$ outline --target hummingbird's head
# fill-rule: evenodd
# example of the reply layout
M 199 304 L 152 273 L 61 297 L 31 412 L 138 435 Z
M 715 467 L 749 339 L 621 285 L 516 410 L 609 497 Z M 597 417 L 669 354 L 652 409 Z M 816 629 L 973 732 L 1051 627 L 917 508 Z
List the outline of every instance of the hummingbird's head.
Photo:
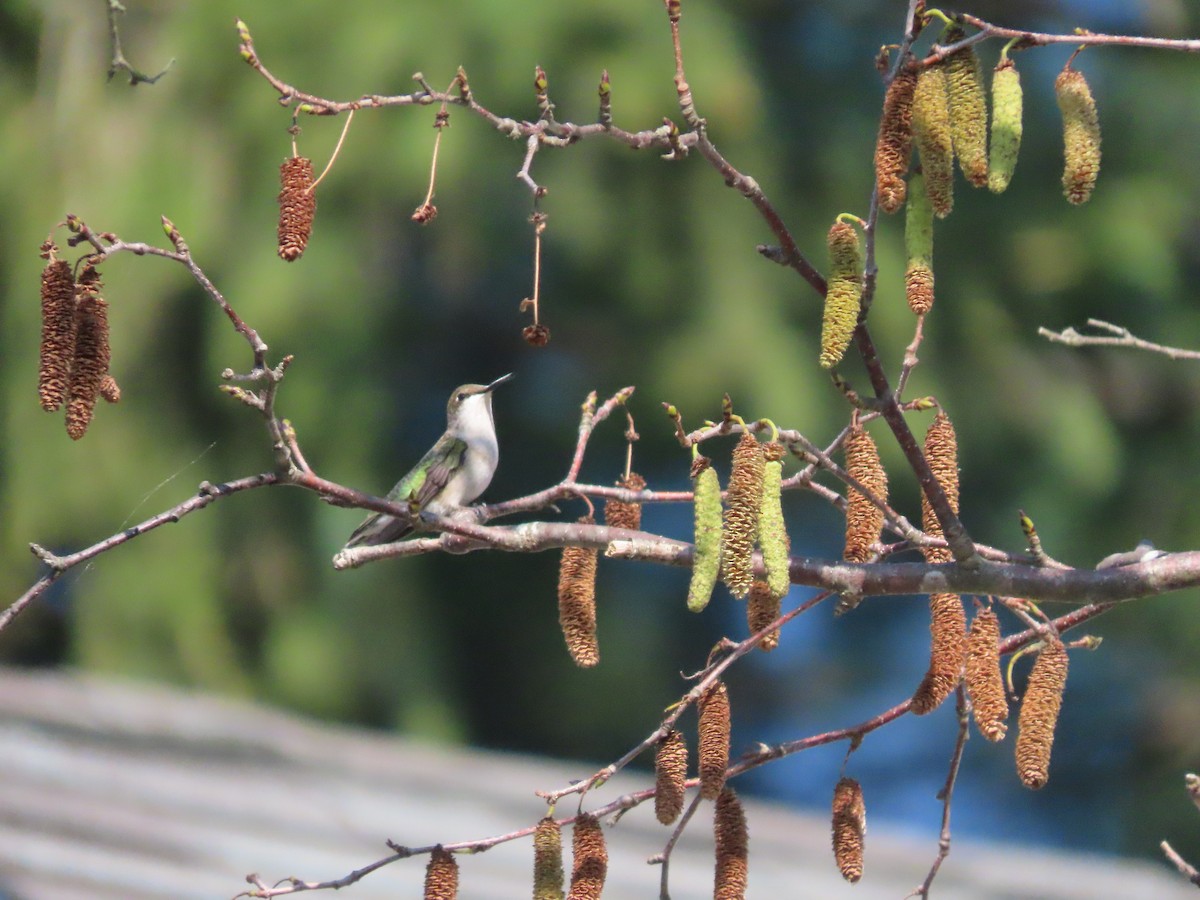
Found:
M 447 420 L 450 425 L 483 416 L 490 425 L 492 417 L 491 404 L 491 393 L 496 387 L 512 378 L 513 374 L 509 373 L 486 385 L 474 384 L 466 384 L 458 386 L 451 396 L 447 406 Z

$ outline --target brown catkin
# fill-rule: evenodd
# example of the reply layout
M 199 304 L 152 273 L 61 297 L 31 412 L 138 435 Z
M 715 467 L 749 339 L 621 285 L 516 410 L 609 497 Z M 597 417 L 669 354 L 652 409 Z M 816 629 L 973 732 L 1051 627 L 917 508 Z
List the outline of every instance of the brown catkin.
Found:
M 847 499 L 845 546 L 843 558 L 848 562 L 866 563 L 872 556 L 872 545 L 877 541 L 884 522 L 883 511 L 855 488 L 848 488 Z M 868 432 L 857 426 L 851 432 L 845 443 L 846 472 L 883 502 L 887 502 L 888 481 L 875 443 Z
M 965 682 L 972 705 L 975 723 L 981 734 L 990 741 L 997 742 L 1006 737 L 1008 708 L 999 656 L 1000 626 L 995 612 L 989 608 L 982 608 L 975 615 L 967 640 L 965 655 Z
M 832 805 L 832 842 L 835 859 L 844 879 L 852 883 L 858 882 L 862 878 L 864 861 L 864 841 L 866 829 L 865 808 L 861 786 L 857 780 L 843 776 L 836 785 Z
M 905 202 L 907 187 L 904 178 L 909 166 L 912 143 L 912 102 L 917 79 L 917 67 L 910 62 L 901 66 L 886 91 L 875 152 L 875 163 L 880 209 L 887 213 L 897 212 Z
M 600 898 L 606 877 L 608 858 L 605 840 L 598 818 L 591 814 L 580 814 L 576 819 L 573 830 L 573 863 L 568 900 L 596 900 Z
M 947 58 L 947 91 L 953 148 L 964 176 L 974 187 L 985 187 L 988 181 L 987 123 L 987 103 L 981 67 L 974 46 L 968 46 Z M 947 30 L 940 43 L 947 44 L 957 43 L 965 38 L 965 31 L 956 26 Z
M 558 590 L 559 621 L 569 653 L 579 667 L 593 667 L 599 663 L 595 597 L 595 584 L 598 550 L 587 547 L 565 547 L 562 552 L 559 571 Z M 582 524 L 593 524 L 592 516 L 584 516 L 578 521 Z
M 748 830 L 744 809 L 735 791 L 726 785 L 720 793 L 715 804 L 714 819 L 715 859 L 714 900 L 744 900 L 748 878 Z
M 562 838 L 560 826 L 550 814 L 539 821 L 533 835 L 534 853 L 533 900 L 563 900 L 564 896 L 563 884 L 564 880 Z
M 957 515 L 959 508 L 959 481 L 956 432 L 951 421 L 944 411 L 939 412 L 929 427 L 925 437 L 924 452 L 932 472 L 946 496 L 951 510 Z M 922 491 L 922 528 L 929 535 L 942 536 L 942 528 L 926 496 Z M 933 563 L 948 562 L 953 556 L 948 548 L 928 547 L 923 550 L 927 561 Z
M 775 592 L 769 582 L 762 580 L 755 580 L 748 595 L 747 610 L 748 628 L 751 634 L 756 634 L 777 619 L 781 612 L 781 595 Z M 766 634 L 758 645 L 761 650 L 769 652 L 778 646 L 780 635 L 779 629 L 775 629 Z
M 310 189 L 315 179 L 311 160 L 303 157 L 292 157 L 285 160 L 280 167 L 281 188 L 278 199 L 280 209 L 278 228 L 278 254 L 284 261 L 293 262 L 302 255 L 310 238 L 316 206 L 315 192 Z
M 1068 64 L 1056 78 L 1055 91 L 1063 121 L 1064 137 L 1064 170 L 1062 180 L 1064 195 L 1071 204 L 1081 204 L 1089 199 L 1096 182 L 1101 162 L 1101 136 L 1096 104 L 1084 75 Z
M 101 287 L 98 273 L 88 265 L 81 274 L 75 314 L 76 341 L 71 371 L 66 414 L 66 431 L 74 441 L 82 438 L 90 423 L 103 378 L 108 372 L 111 355 L 106 301 L 97 294 Z
M 433 851 L 426 869 L 424 888 L 424 900 L 456 900 L 458 892 L 459 868 L 453 854 L 438 845 Z
M 67 393 L 75 342 L 75 286 L 70 264 L 64 260 L 51 260 L 41 274 L 41 303 L 42 325 L 38 389 L 41 406 L 45 411 L 57 411 L 62 405 Z
M 635 501 L 630 502 L 613 499 L 607 499 L 604 508 L 604 521 L 607 526 L 632 530 L 639 530 L 641 522 L 641 504 Z M 628 476 L 618 483 L 618 486 L 633 491 L 640 491 L 646 488 L 646 482 L 641 476 L 634 472 L 630 472 Z
M 919 716 L 937 708 L 954 690 L 962 671 L 966 647 L 966 615 L 959 595 L 948 593 L 930 594 L 931 629 L 931 650 L 929 668 L 912 699 L 912 711 Z M 959 506 L 959 486 L 956 436 L 952 423 L 942 410 L 926 432 L 924 452 L 933 473 L 945 493 L 951 509 L 957 514 Z M 923 528 L 927 534 L 941 536 L 942 530 L 930 504 L 922 493 Z M 928 563 L 947 563 L 952 557 L 951 551 L 944 547 L 927 547 L 922 549 Z
M 685 784 L 687 771 L 687 749 L 686 740 L 682 732 L 672 729 L 659 743 L 656 751 L 655 764 L 656 779 L 655 808 L 656 817 L 663 825 L 669 825 L 681 814 L 684 803 Z
M 109 373 L 101 381 L 99 389 L 100 396 L 107 402 L 111 404 L 119 403 L 121 398 L 121 390 L 119 385 Z
M 948 101 L 945 62 L 924 67 L 919 74 L 913 102 L 913 126 L 914 140 L 919 152 L 927 192 L 935 215 L 940 219 L 949 215 L 953 207 L 953 149 Z
M 859 318 L 861 307 L 863 260 L 857 231 L 848 223 L 836 221 L 827 234 L 827 246 L 830 262 L 822 322 L 821 346 L 819 364 L 829 370 L 840 362 L 851 340 Z
M 1048 782 L 1050 758 L 1068 670 L 1068 654 L 1061 641 L 1054 639 L 1041 650 L 1030 672 L 1019 712 L 1015 757 L 1018 773 L 1023 784 L 1029 788 L 1038 790 Z
M 765 461 L 762 447 L 751 432 L 745 430 L 733 453 L 733 463 L 726 497 L 728 505 L 724 514 L 721 554 L 721 569 L 722 579 L 732 594 L 739 599 L 746 596 L 753 581 L 753 561 L 752 556 L 762 498 Z
M 952 593 L 935 593 L 930 595 L 931 639 L 930 663 L 927 672 L 912 698 L 912 711 L 917 715 L 923 715 L 933 711 L 953 692 L 962 673 L 966 648 L 966 617 L 960 595 Z
M 699 702 L 698 743 L 698 761 L 701 795 L 704 799 L 711 800 L 716 798 L 724 787 L 726 771 L 729 763 L 731 725 L 729 700 L 726 686 L 720 681 L 707 690 Z

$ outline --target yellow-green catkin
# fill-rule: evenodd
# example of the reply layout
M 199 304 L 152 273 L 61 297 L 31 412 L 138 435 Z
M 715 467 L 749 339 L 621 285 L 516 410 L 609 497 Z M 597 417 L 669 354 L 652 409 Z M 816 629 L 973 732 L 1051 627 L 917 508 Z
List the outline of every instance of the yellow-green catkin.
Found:
M 880 209 L 886 213 L 894 213 L 904 204 L 907 190 L 904 178 L 909 166 L 912 143 L 912 102 L 917 79 L 917 70 L 913 64 L 908 63 L 900 67 L 886 92 L 875 151 L 875 165 Z
M 750 431 L 744 431 L 734 450 L 729 486 L 726 493 L 727 505 L 724 516 L 721 550 L 721 577 L 733 596 L 740 599 L 746 596 L 754 579 L 753 562 L 753 548 L 758 530 L 758 521 L 762 500 L 765 460 L 762 446 Z
M 872 559 L 872 548 L 878 539 L 884 523 L 884 514 L 881 508 L 851 486 L 847 492 L 847 501 L 844 558 L 847 562 L 864 563 Z M 884 504 L 888 498 L 888 481 L 874 441 L 868 432 L 856 425 L 845 442 L 846 472 Z
M 932 267 L 933 239 L 933 211 L 929 196 L 925 188 L 924 174 L 915 173 L 910 177 L 911 187 L 908 196 L 905 225 L 906 268 L 905 275 L 906 300 L 914 315 L 922 315 L 928 313 L 934 303 L 934 273 Z
M 580 814 L 576 819 L 573 830 L 573 865 L 568 900 L 599 900 L 606 880 L 608 856 L 604 835 L 598 818 L 591 814 Z
M 1023 94 L 1018 71 L 1011 59 L 1003 58 L 994 70 L 992 85 L 992 115 L 990 135 L 988 186 L 992 192 L 1001 193 L 1006 189 L 1013 175 L 1019 152 L 1023 128 Z
M 758 520 L 758 539 L 768 583 L 772 593 L 781 598 L 787 593 L 790 587 L 790 540 L 787 532 L 781 504 L 782 459 L 787 451 L 781 443 L 773 441 L 763 445 L 763 452 L 765 460 L 761 503 Z
M 600 658 L 597 636 L 595 593 L 595 579 L 599 552 L 595 548 L 570 546 L 563 549 L 560 564 L 558 587 L 558 600 L 560 624 L 569 653 L 578 666 L 588 668 L 596 666 Z M 579 520 L 581 524 L 593 524 L 592 516 L 584 516 Z
M 563 852 L 560 826 L 550 814 L 539 821 L 533 836 L 534 851 L 533 900 L 564 900 L 564 883 Z
M 685 736 L 679 731 L 672 728 L 657 746 L 655 761 L 656 780 L 655 801 L 655 811 L 657 819 L 664 825 L 668 825 L 675 821 L 683 810 L 687 767 L 687 746 Z
M 1019 714 L 1015 758 L 1019 777 L 1025 786 L 1035 790 L 1044 787 L 1048 780 L 1051 753 L 1068 670 L 1068 654 L 1061 641 L 1054 638 L 1041 650 L 1029 675 Z
M 996 614 L 991 608 L 982 608 L 975 615 L 967 640 L 965 663 L 965 681 L 977 728 L 988 741 L 998 742 L 1006 736 L 1008 708 L 999 657 L 1000 627 Z
M 1089 199 L 1095 185 L 1101 163 L 1101 136 L 1096 104 L 1085 77 L 1068 63 L 1056 79 L 1055 90 L 1063 121 L 1064 137 L 1064 170 L 1062 180 L 1065 198 L 1072 204 L 1082 204 Z
M 41 301 L 42 327 L 38 389 L 40 404 L 45 411 L 58 411 L 66 398 L 75 348 L 75 311 L 76 301 L 75 284 L 70 264 L 65 260 L 51 258 L 55 247 L 47 241 L 46 258 L 50 259 L 43 271 L 41 279 Z
M 963 174 L 973 186 L 982 187 L 988 184 L 987 105 L 981 67 L 973 46 L 967 46 L 946 59 L 948 100 L 953 148 Z M 942 40 L 944 44 L 957 43 L 965 38 L 965 32 L 956 26 L 947 30 Z
M 822 325 L 820 365 L 829 370 L 840 362 L 851 340 L 858 321 L 862 290 L 863 262 L 857 230 L 848 223 L 837 221 L 829 230 L 827 238 L 830 266 Z
M 699 612 L 707 606 L 720 571 L 722 528 L 722 511 L 720 487 L 718 477 L 708 458 L 700 456 L 693 464 L 694 520 L 694 541 L 693 562 L 687 602 L 688 609 L 693 612 Z
M 852 883 L 858 882 L 862 878 L 864 863 L 864 845 L 866 829 L 865 807 L 861 785 L 854 778 L 842 777 L 836 785 L 832 805 L 832 843 L 836 862 L 844 879 Z
M 714 814 L 715 871 L 713 900 L 744 900 L 748 879 L 748 831 L 744 809 L 735 791 L 726 785 L 717 798 Z
M 924 67 L 919 74 L 913 102 L 913 127 L 914 141 L 918 149 L 927 192 L 934 212 L 940 219 L 949 215 L 953 207 L 953 148 L 947 90 L 947 76 L 944 62 Z
M 426 869 L 424 888 L 424 900 L 456 900 L 458 893 L 459 869 L 453 854 L 445 850 L 439 845 L 433 851 Z
M 731 714 L 727 688 L 723 682 L 716 682 L 705 693 L 699 701 L 698 732 L 698 771 L 701 795 L 706 800 L 716 799 L 724 787 L 729 760 L 731 729 Z

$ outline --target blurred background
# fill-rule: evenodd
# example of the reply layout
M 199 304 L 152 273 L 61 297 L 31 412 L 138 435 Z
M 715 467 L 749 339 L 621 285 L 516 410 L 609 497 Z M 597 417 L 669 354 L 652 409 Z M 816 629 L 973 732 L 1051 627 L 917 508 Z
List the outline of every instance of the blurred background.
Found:
M 217 391 L 222 369 L 250 367 L 248 348 L 179 265 L 121 254 L 103 266 L 121 405 L 102 408 L 79 444 L 36 404 L 39 244 L 68 211 L 125 239 L 164 243 L 157 217 L 170 216 L 211 278 L 272 351 L 296 356 L 279 400 L 311 464 L 326 478 L 382 494 L 443 430 L 445 401 L 455 384 L 517 374 L 495 397 L 502 463 L 485 499 L 499 501 L 551 485 L 566 472 L 583 397 L 635 384 L 636 468 L 656 490 L 686 489 L 688 468 L 659 402 L 677 403 L 690 427 L 718 415 L 724 390 L 746 417 L 768 416 L 822 444 L 845 423 L 846 407 L 816 363 L 820 306 L 806 284 L 754 251 L 772 238 L 752 208 L 698 157 L 674 164 L 602 139 L 537 155 L 532 175 L 546 187 L 542 317 L 554 334 L 544 350 L 523 343 L 518 305 L 532 288 L 531 196 L 515 177 L 525 150 L 459 109 L 442 141 L 435 223 L 422 229 L 408 220 L 426 191 L 435 107 L 361 112 L 319 197 L 313 239 L 301 261 L 287 266 L 274 253 L 279 163 L 290 153 L 289 114 L 238 56 L 234 18 L 245 18 L 265 66 L 299 88 L 336 99 L 410 92 L 416 70 L 443 88 L 463 64 L 478 101 L 501 115 L 534 119 L 533 66 L 545 67 L 560 120 L 594 121 L 599 72 L 609 70 L 616 124 L 637 131 L 677 116 L 669 29 L 657 0 L 579 4 L 489 0 L 267 4 L 131 2 L 121 23 L 125 54 L 145 72 L 176 62 L 155 86 L 104 81 L 109 58 L 103 3 L 0 1 L 0 327 L 2 596 L 11 603 L 39 574 L 28 542 L 72 552 L 187 498 L 199 485 L 264 471 L 273 464 L 259 419 Z M 745 636 L 744 609 L 721 590 L 700 617 L 684 611 L 687 571 L 603 561 L 598 580 L 601 666 L 579 672 L 562 647 L 555 606 L 557 554 L 409 558 L 336 573 L 329 560 L 362 517 L 296 489 L 244 493 L 74 569 L 0 637 L 0 662 L 29 667 L 70 667 L 212 690 L 431 741 L 609 761 L 646 736 L 721 635 Z M 1061 349 L 1036 333 L 1103 317 L 1154 341 L 1200 348 L 1199 62 L 1183 54 L 1130 49 L 1089 50 L 1078 60 L 1099 102 L 1105 162 L 1093 200 L 1079 209 L 1061 199 L 1061 127 L 1051 85 L 1071 49 L 1063 45 L 1018 55 L 1025 91 L 1025 140 L 1013 185 L 1000 197 L 957 183 L 955 213 L 936 227 L 938 296 L 908 395 L 936 394 L 956 421 L 961 446 L 963 519 L 977 540 L 1019 551 L 1018 507 L 1031 514 L 1051 555 L 1082 567 L 1146 538 L 1167 549 L 1200 548 L 1193 455 L 1200 435 L 1200 375 L 1195 366 L 1130 351 Z M 1106 639 L 1099 652 L 1074 654 L 1049 787 L 1030 794 L 1013 777 L 1012 745 L 970 740 L 955 804 L 955 835 L 1155 858 L 1160 838 L 1200 860 L 1200 830 L 1181 778 L 1200 764 L 1200 618 L 1195 591 L 1129 604 L 1087 628 Z M 840 211 L 866 215 L 882 86 L 872 61 L 880 45 L 899 39 L 906 2 L 686 2 L 682 27 L 688 78 L 717 147 L 766 189 L 808 256 L 824 268 L 823 234 Z M 793 622 L 778 650 L 737 666 L 730 677 L 737 749 L 852 725 L 910 696 L 928 661 L 927 603 L 919 597 L 874 599 L 838 620 L 825 605 Z M 949 704 L 927 719 L 906 718 L 869 736 L 848 769 L 864 783 L 872 816 L 935 838 L 956 722 Z M 978 4 L 966 10 L 1013 27 L 1197 36 L 1200 8 L 1177 0 Z M 739 780 L 739 788 L 808 808 L 826 808 L 846 747 L 839 745 L 794 756 Z M 903 219 L 882 221 L 873 334 L 895 373 L 914 325 L 903 299 Z M 784 498 L 794 553 L 834 557 L 841 552 L 842 520 L 811 495 Z M 625 465 L 622 416 L 597 430 L 581 477 L 611 484 Z M 341 119 L 303 119 L 298 146 L 321 169 L 337 140 Z M 899 509 L 915 517 L 919 494 L 882 429 L 877 431 Z M 690 506 L 647 507 L 645 528 L 686 539 Z M 847 363 L 843 374 L 865 388 L 861 369 Z M 988 72 L 1001 44 L 980 48 Z M 724 475 L 728 448 L 711 446 Z

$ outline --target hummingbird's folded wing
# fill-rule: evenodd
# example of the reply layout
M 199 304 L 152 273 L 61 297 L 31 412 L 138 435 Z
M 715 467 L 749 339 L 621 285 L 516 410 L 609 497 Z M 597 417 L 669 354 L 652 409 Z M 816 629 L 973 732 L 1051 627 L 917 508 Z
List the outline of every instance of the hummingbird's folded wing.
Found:
M 352 533 L 344 548 L 379 545 L 401 539 L 414 529 L 415 515 L 442 492 L 453 473 L 461 466 L 467 443 L 458 438 L 442 438 L 389 493 L 387 498 L 397 503 L 408 503 L 410 516 L 400 517 L 382 513 L 372 513 Z

